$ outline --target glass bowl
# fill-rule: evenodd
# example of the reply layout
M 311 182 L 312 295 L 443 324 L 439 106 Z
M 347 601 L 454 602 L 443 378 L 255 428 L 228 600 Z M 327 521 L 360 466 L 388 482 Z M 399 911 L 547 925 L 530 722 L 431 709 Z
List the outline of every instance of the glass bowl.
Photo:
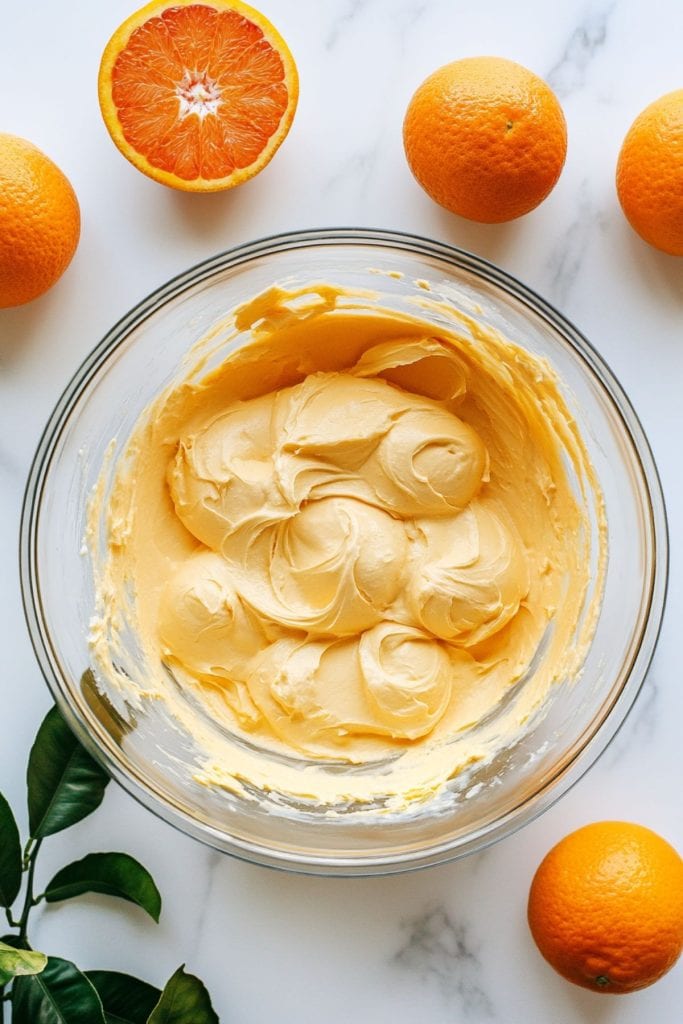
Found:
M 253 862 L 307 873 L 352 875 L 395 872 L 446 861 L 494 842 L 531 820 L 564 793 L 591 765 L 617 732 L 639 691 L 654 650 L 664 606 L 667 574 L 667 535 L 663 498 L 650 448 L 631 405 L 609 369 L 582 335 L 541 298 L 486 260 L 444 244 L 397 232 L 332 228 L 287 234 L 248 243 L 200 264 L 161 287 L 125 316 L 94 349 L 66 388 L 45 429 L 30 472 L 22 515 L 20 553 L 23 599 L 32 642 L 53 697 L 83 744 L 134 797 L 171 824 L 216 848 Z M 401 309 L 426 279 L 434 292 L 468 312 L 477 307 L 480 319 L 529 351 L 547 358 L 559 375 L 566 400 L 578 424 L 603 491 L 608 524 L 609 551 L 603 600 L 594 636 L 579 677 L 556 684 L 546 707 L 493 759 L 464 771 L 449 783 L 448 798 L 392 817 L 369 810 L 333 816 L 309 807 L 281 808 L 266 793 L 253 800 L 198 784 L 193 777 L 197 754 L 191 740 L 153 703 L 142 712 L 123 707 L 92 671 L 87 629 L 95 604 L 90 560 L 83 555 L 87 500 L 106 459 L 121 452 L 141 412 L 177 373 L 186 351 L 232 308 L 283 279 L 295 285 L 318 280 L 382 292 L 382 305 Z

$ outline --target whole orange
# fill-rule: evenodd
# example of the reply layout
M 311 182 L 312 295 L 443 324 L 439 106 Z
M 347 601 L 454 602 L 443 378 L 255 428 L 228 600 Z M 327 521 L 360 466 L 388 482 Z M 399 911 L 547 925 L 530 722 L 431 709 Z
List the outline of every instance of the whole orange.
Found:
M 617 192 L 623 211 L 634 230 L 649 244 L 667 253 L 679 256 L 683 256 L 683 89 L 664 95 L 649 106 L 635 119 L 624 140 L 618 160 L 616 176 Z
M 683 859 L 665 840 L 644 826 L 618 821 L 606 821 L 587 825 L 564 838 L 545 856 L 534 877 L 529 894 L 528 919 L 533 938 L 545 959 L 567 980 L 596 992 L 627 993 L 653 984 L 674 965 L 683 949 Z
M 31 143 L 14 135 L 0 133 L 0 308 L 21 305 L 39 296 L 54 284 L 67 268 L 77 247 L 80 233 L 80 210 L 74 190 L 62 171 L 40 150 Z
M 455 213 L 472 220 L 489 223 L 506 221 L 528 213 L 542 202 L 556 184 L 565 161 L 567 144 L 566 123 L 562 109 L 552 90 L 539 77 L 517 63 L 496 56 L 460 59 L 437 70 L 420 85 L 408 106 L 403 127 L 404 146 L 410 168 L 419 183 L 436 202 Z

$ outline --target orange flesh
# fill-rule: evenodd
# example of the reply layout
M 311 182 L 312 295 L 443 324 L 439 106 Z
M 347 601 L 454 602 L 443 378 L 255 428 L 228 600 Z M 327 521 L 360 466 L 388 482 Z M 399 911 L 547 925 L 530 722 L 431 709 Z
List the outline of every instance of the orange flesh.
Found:
M 200 178 L 218 180 L 254 163 L 278 128 L 289 99 L 282 59 L 264 36 L 260 28 L 240 14 L 199 4 L 191 6 L 170 8 L 134 30 L 115 63 L 112 75 L 112 96 L 126 141 L 155 167 L 189 181 Z

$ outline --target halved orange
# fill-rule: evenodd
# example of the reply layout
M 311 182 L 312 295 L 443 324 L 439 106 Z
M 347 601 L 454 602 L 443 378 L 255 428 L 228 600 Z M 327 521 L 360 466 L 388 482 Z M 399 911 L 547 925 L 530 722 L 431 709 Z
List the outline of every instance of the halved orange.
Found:
M 186 191 L 206 192 L 228 189 L 254 176 L 269 162 L 289 131 L 298 100 L 298 77 L 295 62 L 284 40 L 265 16 L 238 0 L 155 0 L 132 15 L 115 32 L 104 50 L 99 73 L 99 100 L 103 118 L 116 146 L 138 169 L 159 182 Z

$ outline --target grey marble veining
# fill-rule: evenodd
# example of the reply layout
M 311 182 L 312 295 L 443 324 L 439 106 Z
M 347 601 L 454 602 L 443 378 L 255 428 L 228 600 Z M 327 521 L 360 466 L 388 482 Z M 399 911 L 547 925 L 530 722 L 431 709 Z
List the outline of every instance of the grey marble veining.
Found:
M 333 50 L 346 28 L 357 21 L 358 15 L 367 7 L 370 0 L 343 0 L 343 2 L 337 5 L 337 9 L 334 13 L 331 23 L 324 38 L 324 46 L 327 51 Z
M 651 670 L 643 686 L 637 702 L 624 726 L 613 740 L 603 757 L 605 764 L 614 768 L 634 744 L 640 745 L 644 751 L 649 751 L 658 740 L 661 698 L 661 691 L 656 676 L 656 671 Z
M 633 710 L 633 724 L 632 733 L 638 742 L 642 742 L 645 748 L 651 743 L 656 741 L 659 719 L 661 687 L 657 677 L 657 671 L 654 667 L 648 674 L 637 703 Z
M 358 33 L 372 20 L 380 25 L 386 33 L 383 45 L 394 48 L 393 55 L 385 52 L 382 56 L 385 60 L 397 55 L 396 44 L 400 48 L 405 39 L 406 32 L 436 9 L 439 3 L 434 0 L 340 0 L 333 12 L 328 8 L 331 15 L 326 34 L 323 38 L 325 50 L 331 53 L 344 40 L 347 34 Z M 384 62 L 381 58 L 376 61 L 378 72 L 385 70 Z
M 223 856 L 216 851 L 204 850 L 205 862 L 202 888 L 195 909 L 196 921 L 191 941 L 193 950 L 197 956 L 201 955 L 201 947 L 206 938 L 206 924 L 212 910 L 211 902 L 216 872 L 219 866 L 223 861 Z
M 600 214 L 590 194 L 590 184 L 585 178 L 578 186 L 572 211 L 572 217 L 568 225 L 554 240 L 547 259 L 545 275 L 545 286 L 548 297 L 560 309 L 564 308 L 584 264 L 584 256 L 593 234 L 600 226 Z
M 564 99 L 585 85 L 587 73 L 591 64 L 607 44 L 610 20 L 617 4 L 615 0 L 611 2 L 592 4 L 588 6 L 570 36 L 559 58 L 545 77 L 560 99 Z
M 451 917 L 443 907 L 437 906 L 402 924 L 405 940 L 394 959 L 395 964 L 403 970 L 411 971 L 429 985 L 434 985 L 449 1004 L 456 1004 L 462 1019 L 467 1021 L 488 1020 L 495 1016 L 493 1003 L 482 982 L 479 949 L 471 934 L 471 930 L 466 924 Z

